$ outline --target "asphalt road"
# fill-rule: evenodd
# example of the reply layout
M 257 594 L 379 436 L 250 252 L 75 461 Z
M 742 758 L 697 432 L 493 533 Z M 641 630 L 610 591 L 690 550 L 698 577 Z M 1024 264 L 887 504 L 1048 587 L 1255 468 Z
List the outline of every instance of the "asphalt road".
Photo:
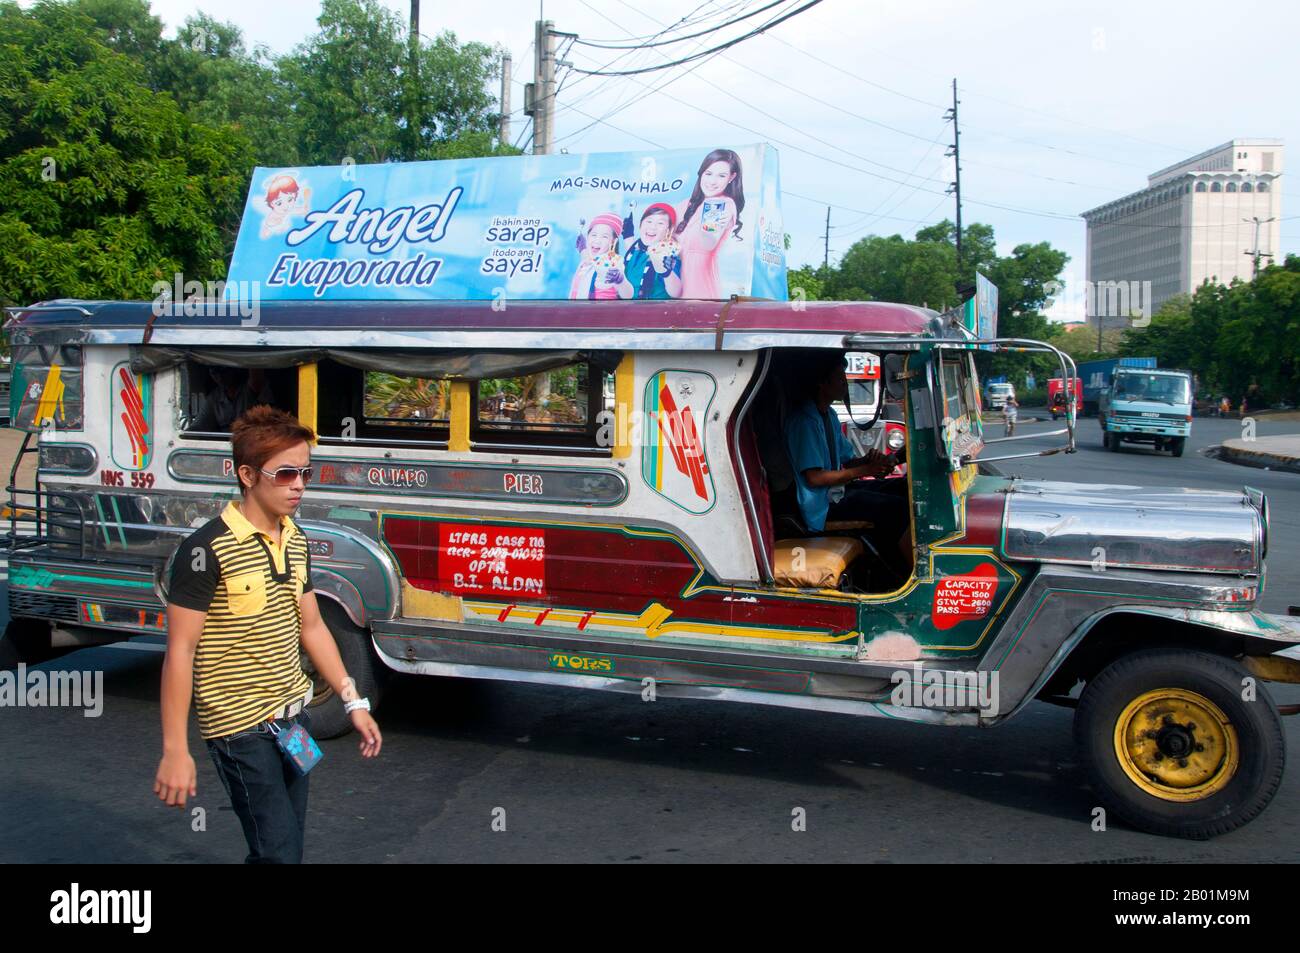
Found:
M 395 680 L 377 718 L 386 737 L 381 758 L 362 763 L 352 739 L 323 742 L 326 758 L 312 776 L 306 859 L 313 862 L 556 861 L 626 862 L 754 861 L 970 862 L 1293 862 L 1300 853 L 1300 775 L 1294 767 L 1268 811 L 1245 828 L 1211 842 L 1187 842 L 1140 834 L 1113 820 L 1103 832 L 1091 829 L 1095 799 L 1084 783 L 1070 739 L 1071 712 L 1036 702 L 1008 725 L 992 730 L 942 728 L 758 707 L 664 699 L 650 704 L 620 695 L 463 680 L 405 677 Z M 92 719 L 71 708 L 0 708 L 0 862 L 237 862 L 245 855 L 242 836 L 197 733 L 192 738 L 203 818 L 161 806 L 150 791 L 159 753 L 157 696 L 161 654 L 147 646 L 86 649 L 43 667 L 104 672 L 104 713 Z M 1266 610 L 1280 611 L 1297 588 L 1295 525 L 1300 516 L 1300 476 L 1240 468 L 1189 451 L 1181 460 L 1137 448 L 1117 454 L 1101 450 L 1095 420 L 1084 420 L 1080 453 L 1002 464 L 1019 475 L 1080 481 L 1236 488 L 1247 482 L 1270 493 L 1274 523 Z M 1202 448 L 1240 431 L 1236 421 L 1197 420 L 1192 443 Z M 1288 719 L 1288 755 L 1300 764 L 1300 725 Z M 1300 703 L 1300 686 L 1274 690 L 1278 703 Z M 1262 424 L 1263 435 L 1300 427 Z M 791 829 L 799 808 L 807 829 Z

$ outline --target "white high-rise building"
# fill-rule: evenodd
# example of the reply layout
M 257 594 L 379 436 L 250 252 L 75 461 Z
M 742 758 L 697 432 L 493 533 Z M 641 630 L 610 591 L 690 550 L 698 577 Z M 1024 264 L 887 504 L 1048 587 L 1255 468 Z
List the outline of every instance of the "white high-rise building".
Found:
M 1236 276 L 1248 281 L 1253 275 L 1256 234 L 1261 255 L 1277 255 L 1280 243 L 1281 177 L 1283 170 L 1283 141 L 1275 139 L 1236 139 L 1149 175 L 1147 188 L 1082 213 L 1087 225 L 1086 271 L 1090 289 L 1106 288 L 1103 283 L 1120 282 L 1135 295 L 1148 286 L 1151 298 L 1139 303 L 1152 311 L 1176 293 L 1191 293 L 1207 279 L 1227 284 Z M 1106 294 L 1100 289 L 1089 300 L 1098 302 L 1095 313 L 1110 317 L 1103 306 Z M 1261 257 L 1260 268 L 1277 259 Z

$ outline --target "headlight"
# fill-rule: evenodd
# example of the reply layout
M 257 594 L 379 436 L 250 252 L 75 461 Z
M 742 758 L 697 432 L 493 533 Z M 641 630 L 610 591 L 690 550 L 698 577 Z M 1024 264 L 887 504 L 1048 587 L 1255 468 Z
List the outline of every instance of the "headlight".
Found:
M 903 431 L 899 429 L 890 429 L 886 436 L 886 444 L 889 449 L 896 451 L 902 448 L 905 443 L 905 436 Z

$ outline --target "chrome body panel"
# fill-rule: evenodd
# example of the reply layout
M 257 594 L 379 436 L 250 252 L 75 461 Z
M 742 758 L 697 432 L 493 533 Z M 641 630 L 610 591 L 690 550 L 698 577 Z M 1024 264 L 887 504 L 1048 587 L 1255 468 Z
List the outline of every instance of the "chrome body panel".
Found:
M 1014 715 L 1029 702 L 1100 620 L 1117 613 L 1152 616 L 1219 631 L 1241 638 L 1243 647 L 1256 650 L 1254 654 L 1267 654 L 1300 643 L 1300 620 L 1257 612 L 1239 598 L 1243 586 L 1220 575 L 1201 573 L 1156 572 L 1114 568 L 1102 571 L 1067 565 L 1046 565 L 1032 580 L 980 662 L 980 670 L 1000 672 L 1001 705 L 998 716 L 981 723 L 998 724 Z M 1133 650 L 1145 647 L 1141 631 L 1133 633 Z
M 1249 493 L 1111 485 L 1017 481 L 1007 490 L 1001 552 L 1010 559 L 1095 566 L 1256 575 L 1262 571 L 1264 525 L 1261 508 Z
M 353 529 L 331 522 L 305 517 L 296 521 L 309 540 L 313 587 L 322 595 L 333 599 L 341 604 L 355 624 L 364 626 L 374 619 L 390 619 L 397 615 L 400 603 L 400 587 L 397 569 L 391 556 L 381 543 Z
M 780 669 L 730 669 L 731 684 L 704 684 L 695 665 L 708 665 L 715 673 L 721 668 L 742 665 L 741 653 L 707 653 L 713 660 L 704 663 L 701 652 L 663 650 L 653 655 L 640 654 L 645 645 L 599 646 L 586 640 L 572 640 L 577 647 L 560 652 L 616 652 L 623 677 L 552 670 L 545 660 L 555 646 L 500 641 L 472 626 L 441 626 L 419 627 L 403 622 L 401 635 L 385 627 L 375 632 L 373 644 L 385 666 L 400 672 L 553 685 L 642 696 L 648 682 L 653 681 L 655 696 L 748 703 L 944 725 L 977 725 L 977 711 L 919 707 L 902 707 L 891 704 L 889 674 L 882 665 L 867 666 L 839 663 L 838 670 L 854 669 L 851 677 L 830 672 L 801 672 L 791 668 L 787 659 Z M 911 671 L 913 664 L 892 663 L 889 668 Z M 485 641 L 473 641 L 476 634 L 486 635 Z

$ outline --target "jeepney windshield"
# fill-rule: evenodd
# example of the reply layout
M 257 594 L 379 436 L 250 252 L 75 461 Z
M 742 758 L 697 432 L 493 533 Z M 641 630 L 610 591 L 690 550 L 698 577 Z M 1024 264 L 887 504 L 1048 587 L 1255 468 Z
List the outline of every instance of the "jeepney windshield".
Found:
M 876 380 L 849 380 L 848 385 L 848 398 L 851 405 L 856 408 L 865 408 L 874 406 L 876 399 Z
M 1189 381 L 1186 376 L 1167 374 L 1125 372 L 1116 374 L 1114 385 L 1114 395 L 1115 399 L 1158 401 L 1176 405 L 1189 403 Z

